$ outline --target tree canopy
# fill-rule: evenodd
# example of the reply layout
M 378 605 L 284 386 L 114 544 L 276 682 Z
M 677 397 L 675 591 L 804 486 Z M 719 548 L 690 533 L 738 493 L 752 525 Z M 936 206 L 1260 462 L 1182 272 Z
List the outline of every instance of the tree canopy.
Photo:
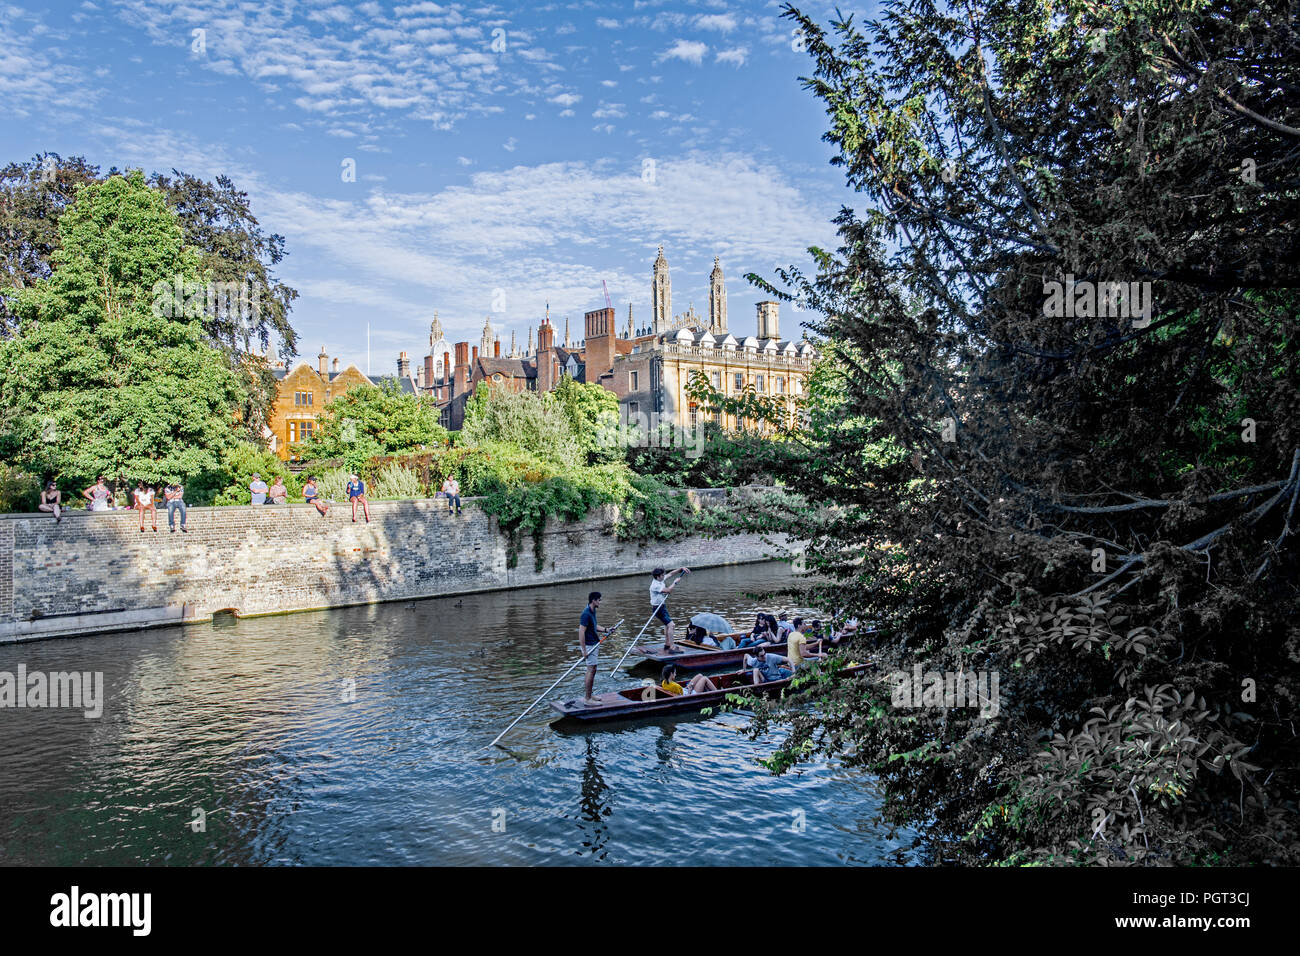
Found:
M 385 379 L 377 386 L 360 385 L 349 389 L 329 403 L 327 415 L 318 416 L 316 432 L 302 450 L 303 457 L 311 459 L 342 459 L 355 470 L 372 457 L 407 453 L 447 444 L 449 436 L 439 423 L 439 414 L 432 399 L 402 393 L 394 379 Z
M 192 477 L 217 468 L 221 454 L 234 439 L 234 416 L 244 398 L 239 381 L 217 350 L 207 343 L 200 318 L 187 315 L 171 297 L 175 277 L 197 282 L 202 278 L 199 256 L 186 246 L 179 221 L 139 171 L 79 187 L 75 200 L 59 219 L 59 246 L 52 254 L 53 273 L 19 291 L 14 301 L 18 332 L 0 344 L 0 452 L 5 460 L 80 483 L 101 473 L 118 480 L 142 478 L 151 482 Z
M 837 346 L 825 374 L 839 408 L 831 415 L 812 406 L 790 436 L 809 448 L 786 479 L 814 505 L 808 567 L 831 581 L 811 593 L 885 625 L 874 650 L 881 673 L 997 671 L 1001 676 L 1001 712 L 895 706 L 888 680 L 832 690 L 819 713 L 800 712 L 773 768 L 825 750 L 880 773 L 892 819 L 926 826 L 936 858 L 977 862 L 1297 862 L 1297 600 L 1296 505 L 1300 490 L 1300 357 L 1296 346 L 1300 68 L 1289 3 L 1082 3 L 886 1 L 874 22 L 841 17 L 825 26 L 787 7 L 812 59 L 806 87 L 825 104 L 835 162 L 867 208 L 840 212 L 838 250 L 812 249 L 813 269 L 750 277 L 772 296 L 799 299 L 813 310 L 812 330 Z

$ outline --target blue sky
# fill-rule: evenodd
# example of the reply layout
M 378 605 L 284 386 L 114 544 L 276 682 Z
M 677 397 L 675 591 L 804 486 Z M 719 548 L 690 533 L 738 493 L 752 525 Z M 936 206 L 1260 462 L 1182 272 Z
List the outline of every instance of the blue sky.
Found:
M 607 282 L 622 328 L 630 301 L 639 324 L 648 317 L 651 264 L 661 242 L 672 269 L 674 310 L 707 311 L 708 273 L 717 254 L 727 276 L 731 329 L 752 333 L 757 294 L 741 275 L 806 260 L 805 247 L 835 242 L 830 220 L 841 204 L 854 202 L 821 139 L 825 113 L 797 80 L 809 67 L 776 3 L 656 0 L 617 3 L 249 2 L 126 0 L 13 4 L 0 0 L 0 111 L 7 163 L 47 150 L 111 166 L 229 175 L 248 192 L 263 227 L 286 236 L 288 253 L 279 274 L 302 293 L 292 313 L 301 355 L 311 361 L 320 347 L 365 369 L 366 325 L 370 323 L 373 372 L 389 371 L 400 349 L 423 356 L 435 308 L 450 339 L 476 341 L 488 315 L 508 348 L 512 329 L 522 344 L 548 302 L 561 335 L 567 314 L 579 339 L 583 311 L 604 305 L 600 281 Z M 783 306 L 781 334 L 795 337 L 799 315 Z M 809 3 L 803 8 L 826 23 L 832 7 Z M 355 162 L 355 182 L 343 181 L 346 161 Z

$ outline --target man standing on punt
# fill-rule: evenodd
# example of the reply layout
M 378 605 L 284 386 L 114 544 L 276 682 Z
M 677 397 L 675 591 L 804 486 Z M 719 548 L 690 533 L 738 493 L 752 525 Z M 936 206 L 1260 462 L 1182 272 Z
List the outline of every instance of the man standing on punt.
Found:
M 581 616 L 578 632 L 580 653 L 584 656 L 586 667 L 584 702 L 589 705 L 595 705 L 601 703 L 592 696 L 598 661 L 600 637 L 601 632 L 608 634 L 611 629 L 597 626 L 596 611 L 600 604 L 602 595 L 596 590 L 589 594 L 588 603 Z
M 652 572 L 652 581 L 650 585 L 650 601 L 654 612 L 653 616 L 665 625 L 665 639 L 664 652 L 675 654 L 678 650 L 674 642 L 674 624 L 668 612 L 666 604 L 667 598 L 680 579 L 681 575 L 689 573 L 689 569 L 683 567 L 670 572 L 665 577 L 665 568 L 655 568 Z M 671 581 L 676 574 L 678 581 Z

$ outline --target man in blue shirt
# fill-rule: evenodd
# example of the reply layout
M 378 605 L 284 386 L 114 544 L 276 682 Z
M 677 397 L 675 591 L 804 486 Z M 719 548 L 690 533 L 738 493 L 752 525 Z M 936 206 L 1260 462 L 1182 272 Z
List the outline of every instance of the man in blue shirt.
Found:
M 594 682 L 598 665 L 599 645 L 602 639 L 600 635 L 602 631 L 607 634 L 610 629 L 598 627 L 596 611 L 600 605 L 602 594 L 594 591 L 589 594 L 587 606 L 582 613 L 578 630 L 580 653 L 584 655 L 586 671 L 584 695 L 585 703 L 592 705 L 601 703 L 593 695 Z
M 787 659 L 779 655 L 768 653 L 765 646 L 757 646 L 755 657 L 746 656 L 745 665 L 753 668 L 753 684 L 759 684 L 765 682 L 783 680 L 791 677 L 793 672 L 782 665 L 787 664 Z
M 345 490 L 352 505 L 352 522 L 356 522 L 356 514 L 357 504 L 361 503 L 366 523 L 370 522 L 364 482 L 360 479 L 359 475 L 351 474 Z

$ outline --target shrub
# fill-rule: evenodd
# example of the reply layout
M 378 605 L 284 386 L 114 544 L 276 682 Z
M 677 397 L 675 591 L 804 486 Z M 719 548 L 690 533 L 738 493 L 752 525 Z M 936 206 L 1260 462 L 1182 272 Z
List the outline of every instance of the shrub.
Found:
M 378 499 L 409 499 L 422 497 L 424 494 L 419 475 L 413 470 L 393 462 L 379 470 L 374 476 L 370 489 L 371 497 Z

